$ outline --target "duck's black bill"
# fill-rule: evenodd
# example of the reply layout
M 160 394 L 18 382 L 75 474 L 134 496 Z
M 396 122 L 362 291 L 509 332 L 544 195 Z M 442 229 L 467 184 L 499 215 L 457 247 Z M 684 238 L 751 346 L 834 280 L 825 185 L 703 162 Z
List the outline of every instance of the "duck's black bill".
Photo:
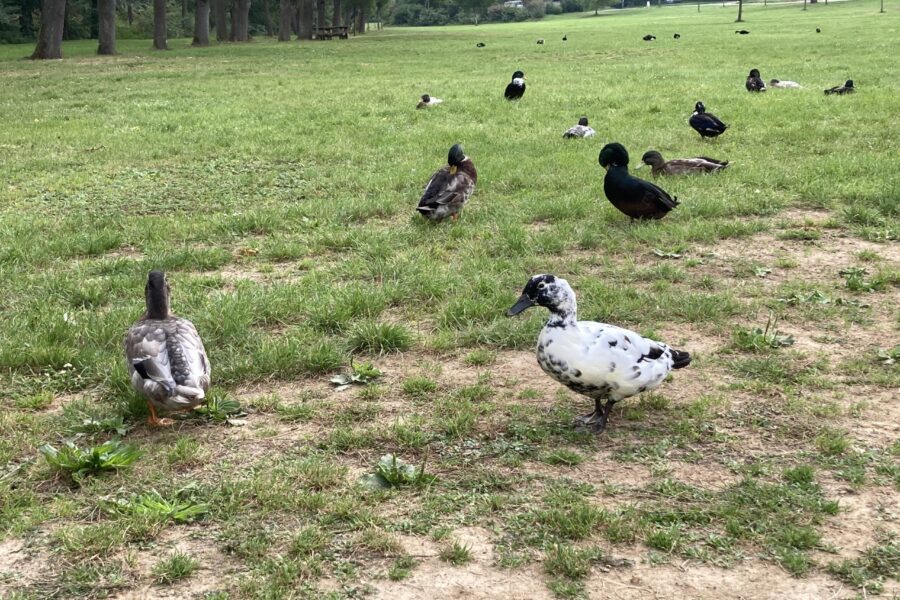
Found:
M 527 309 L 535 305 L 535 304 L 527 295 L 523 294 L 513 306 L 506 311 L 506 316 L 511 317 L 517 315 Z

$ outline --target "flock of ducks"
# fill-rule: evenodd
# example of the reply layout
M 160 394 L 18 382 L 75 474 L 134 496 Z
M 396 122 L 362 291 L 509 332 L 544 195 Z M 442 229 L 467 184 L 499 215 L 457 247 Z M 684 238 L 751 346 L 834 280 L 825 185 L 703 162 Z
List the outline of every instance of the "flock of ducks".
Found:
M 549 317 L 539 335 L 536 350 L 538 364 L 549 376 L 576 392 L 594 400 L 594 411 L 576 419 L 576 426 L 598 433 L 605 429 L 614 403 L 660 386 L 672 370 L 689 366 L 691 354 L 611 324 L 577 320 L 576 294 L 566 280 L 548 273 L 531 276 L 517 302 L 505 312 L 510 318 L 531 307 L 540 305 L 549 311 Z M 146 311 L 125 334 L 124 347 L 132 387 L 147 400 L 151 425 L 168 425 L 172 420 L 159 418 L 157 410 L 174 411 L 193 409 L 203 402 L 210 385 L 211 367 L 201 337 L 192 323 L 171 313 L 170 288 L 163 271 L 150 271 L 145 288 Z M 680 203 L 656 184 L 633 176 L 628 170 L 629 154 L 623 145 L 614 141 L 603 146 L 597 160 L 605 171 L 603 191 L 611 204 L 633 220 L 661 219 Z M 457 220 L 477 183 L 477 169 L 460 144 L 454 144 L 448 152 L 447 164 L 436 171 L 428 181 L 416 210 L 429 221 Z M 654 176 L 720 172 L 728 167 L 729 162 L 702 156 L 665 161 L 661 153 L 652 149 L 643 154 L 640 167 L 647 165 Z M 721 136 L 729 128 L 698 100 L 688 123 L 704 139 Z M 503 92 L 508 101 L 523 99 L 526 89 L 526 74 L 517 69 Z M 597 134 L 583 116 L 578 123 L 564 132 L 564 138 L 590 138 Z M 757 93 L 767 89 L 758 69 L 753 68 L 746 79 L 746 90 Z M 442 100 L 424 93 L 416 106 L 418 110 L 442 104 Z M 855 92 L 852 79 L 843 85 L 824 90 L 826 94 L 845 94 Z M 771 79 L 772 88 L 800 88 L 797 82 Z M 656 40 L 655 35 L 644 36 L 645 41 Z

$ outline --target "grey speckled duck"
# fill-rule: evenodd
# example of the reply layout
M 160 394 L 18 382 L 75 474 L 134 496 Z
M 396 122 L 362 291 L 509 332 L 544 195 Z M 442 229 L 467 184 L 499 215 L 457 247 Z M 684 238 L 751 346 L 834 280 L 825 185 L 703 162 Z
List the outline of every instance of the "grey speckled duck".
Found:
M 156 413 L 157 408 L 171 411 L 186 410 L 196 407 L 204 400 L 206 392 L 209 388 L 211 368 L 203 343 L 194 325 L 188 320 L 174 316 L 170 311 L 169 295 L 171 290 L 162 271 L 150 271 L 145 290 L 146 312 L 126 333 L 124 344 L 129 373 L 133 387 L 146 398 L 150 412 L 149 424 L 154 425 L 166 425 L 172 422 L 168 419 L 159 419 Z
M 595 400 L 595 411 L 576 420 L 576 425 L 586 427 L 597 433 L 605 429 L 613 404 L 626 398 L 654 389 L 663 383 L 671 370 L 686 367 L 691 361 L 690 353 L 673 349 L 666 344 L 643 337 L 632 331 L 603 323 L 577 320 L 577 306 L 574 292 L 567 281 L 550 274 L 542 274 L 531 277 L 518 301 L 506 312 L 507 316 L 514 316 L 535 305 L 543 306 L 550 311 L 550 317 L 539 335 L 537 349 L 537 360 L 542 369 L 550 376 L 571 389 Z

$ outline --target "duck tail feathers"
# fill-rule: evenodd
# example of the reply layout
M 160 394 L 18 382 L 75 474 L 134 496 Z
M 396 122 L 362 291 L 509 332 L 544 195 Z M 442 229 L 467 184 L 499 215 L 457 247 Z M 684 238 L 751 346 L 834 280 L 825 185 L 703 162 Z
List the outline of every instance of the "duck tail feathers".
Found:
M 673 369 L 678 369 L 686 367 L 691 363 L 692 358 L 689 352 L 672 349 Z

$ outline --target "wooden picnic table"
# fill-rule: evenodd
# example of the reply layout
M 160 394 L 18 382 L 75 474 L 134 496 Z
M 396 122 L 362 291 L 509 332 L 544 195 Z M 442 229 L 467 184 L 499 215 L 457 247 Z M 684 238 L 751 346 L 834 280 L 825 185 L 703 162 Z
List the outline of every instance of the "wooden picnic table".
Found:
M 349 26 L 332 26 L 330 27 L 317 27 L 315 30 L 315 35 L 316 39 L 329 40 L 333 37 L 338 37 L 342 39 L 348 39 L 349 31 Z

